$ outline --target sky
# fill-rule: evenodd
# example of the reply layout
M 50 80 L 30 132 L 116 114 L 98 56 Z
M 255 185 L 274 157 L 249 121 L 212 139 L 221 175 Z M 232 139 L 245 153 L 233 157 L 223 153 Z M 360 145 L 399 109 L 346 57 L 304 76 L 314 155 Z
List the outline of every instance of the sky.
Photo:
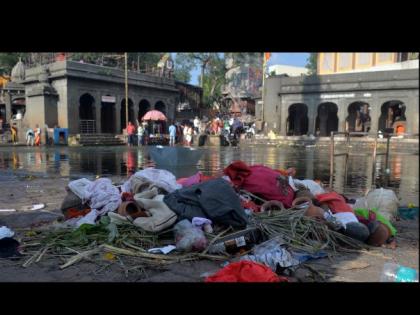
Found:
M 306 65 L 308 57 L 309 57 L 309 53 L 272 53 L 271 57 L 267 64 L 269 66 L 279 64 L 293 66 L 298 66 L 303 67 Z M 194 69 L 191 73 L 191 79 L 190 83 L 196 85 L 198 85 L 198 77 L 200 73 L 200 69 L 196 68 L 198 69 Z

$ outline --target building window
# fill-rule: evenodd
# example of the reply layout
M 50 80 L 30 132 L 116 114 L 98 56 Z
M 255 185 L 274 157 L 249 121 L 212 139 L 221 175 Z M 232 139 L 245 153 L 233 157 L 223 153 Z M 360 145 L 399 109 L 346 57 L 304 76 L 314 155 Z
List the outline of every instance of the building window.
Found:
M 393 63 L 394 61 L 394 57 L 395 53 L 377 53 L 376 62 L 378 64 L 384 64 Z
M 322 58 L 321 65 L 321 73 L 329 73 L 334 72 L 334 64 L 335 62 L 334 53 L 325 53 L 321 54 Z
M 353 53 L 339 53 L 338 56 L 338 70 L 343 71 L 350 70 L 352 69 L 353 57 Z
M 364 68 L 372 66 L 373 62 L 373 53 L 357 53 L 356 56 L 356 68 Z

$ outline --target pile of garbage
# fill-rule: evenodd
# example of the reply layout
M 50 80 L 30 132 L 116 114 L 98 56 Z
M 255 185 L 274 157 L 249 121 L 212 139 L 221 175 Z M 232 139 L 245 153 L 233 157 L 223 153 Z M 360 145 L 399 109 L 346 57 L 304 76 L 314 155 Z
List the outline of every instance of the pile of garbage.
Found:
M 200 172 L 190 177 L 177 179 L 170 171 L 154 168 L 147 168 L 138 171 L 122 184 L 116 185 L 108 178 L 99 178 L 94 181 L 83 178 L 69 182 L 66 196 L 61 206 L 65 221 L 49 227 L 27 230 L 22 240 L 25 250 L 32 248 L 36 251 L 23 263 L 24 268 L 40 260 L 44 255 L 53 254 L 65 259 L 60 267 L 64 269 L 84 259 L 92 259 L 96 254 L 111 260 L 119 256 L 134 257 L 145 266 L 156 266 L 199 259 L 208 259 L 231 262 L 216 274 L 206 278 L 207 282 L 222 281 L 288 281 L 283 272 L 311 259 L 329 256 L 338 251 L 357 250 L 394 243 L 396 230 L 391 223 L 391 217 L 397 212 L 398 200 L 393 191 L 380 188 L 371 192 L 366 196 L 353 201 L 311 179 L 297 180 L 296 169 L 278 170 L 262 165 L 248 165 L 241 161 L 235 161 L 225 168 L 221 177 L 206 176 Z

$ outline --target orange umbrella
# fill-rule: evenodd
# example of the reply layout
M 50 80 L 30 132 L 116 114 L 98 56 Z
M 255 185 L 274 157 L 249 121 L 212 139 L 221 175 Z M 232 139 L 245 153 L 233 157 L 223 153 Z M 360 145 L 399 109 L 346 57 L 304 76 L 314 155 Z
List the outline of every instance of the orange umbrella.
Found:
M 161 112 L 157 110 L 152 110 L 148 112 L 142 117 L 143 122 L 144 121 L 149 120 L 156 121 L 160 121 L 158 120 L 164 121 L 168 120 L 167 119 L 165 115 Z

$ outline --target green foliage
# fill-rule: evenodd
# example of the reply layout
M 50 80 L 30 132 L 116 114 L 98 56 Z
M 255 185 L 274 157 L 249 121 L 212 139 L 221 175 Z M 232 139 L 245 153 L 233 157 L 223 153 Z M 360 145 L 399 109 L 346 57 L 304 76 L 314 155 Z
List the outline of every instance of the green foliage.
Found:
M 27 53 L 21 53 L 18 52 L 14 53 L 0 53 L 0 74 L 5 74 L 10 75 L 12 69 L 17 62 L 18 62 L 19 58 L 25 59 L 27 58 L 29 54 Z
M 317 58 L 318 54 L 316 53 L 310 53 L 310 55 L 307 60 L 307 63 L 305 67 L 309 70 L 309 75 L 315 75 L 317 72 Z
M 194 66 L 192 62 L 191 63 L 187 54 L 182 53 L 178 53 L 175 58 L 174 76 L 175 80 L 177 80 L 183 82 L 189 83 L 191 79 L 191 71 L 193 70 Z

